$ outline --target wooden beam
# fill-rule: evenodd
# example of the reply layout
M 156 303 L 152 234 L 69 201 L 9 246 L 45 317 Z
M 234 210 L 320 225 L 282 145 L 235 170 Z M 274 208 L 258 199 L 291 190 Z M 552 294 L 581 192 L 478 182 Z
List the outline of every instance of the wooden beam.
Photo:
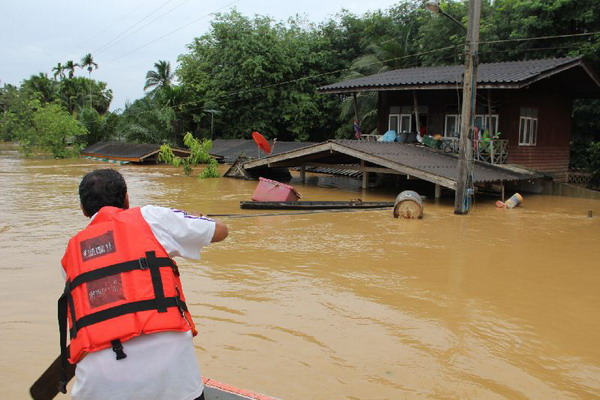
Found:
M 280 154 L 271 156 L 265 158 L 248 161 L 243 165 L 246 169 L 264 166 L 286 160 L 291 159 L 297 159 L 297 158 L 322 152 L 329 152 L 332 143 L 328 142 L 323 143 Z M 318 159 L 318 156 L 314 157 Z

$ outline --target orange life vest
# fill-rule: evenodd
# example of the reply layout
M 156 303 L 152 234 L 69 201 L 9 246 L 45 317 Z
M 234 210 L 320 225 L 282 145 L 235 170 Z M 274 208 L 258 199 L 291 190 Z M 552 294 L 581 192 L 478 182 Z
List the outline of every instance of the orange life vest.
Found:
M 138 208 L 126 210 L 108 206 L 102 208 L 89 225 L 70 240 L 62 262 L 66 275 L 65 290 L 59 301 L 59 322 L 61 333 L 61 346 L 63 362 L 66 367 L 67 351 L 69 361 L 75 364 L 88 353 L 112 347 L 117 354 L 117 359 L 125 357 L 121 343 L 140 335 L 166 331 L 187 331 L 191 329 L 195 336 L 197 332 L 187 308 L 176 264 L 158 241 Z M 71 339 L 69 352 L 66 345 L 67 318 Z

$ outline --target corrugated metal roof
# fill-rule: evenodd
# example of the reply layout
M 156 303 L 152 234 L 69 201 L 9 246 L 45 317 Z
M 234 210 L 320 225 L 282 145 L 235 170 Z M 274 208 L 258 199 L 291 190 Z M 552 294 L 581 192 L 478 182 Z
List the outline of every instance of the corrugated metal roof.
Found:
M 456 156 L 449 154 L 420 145 L 399 143 L 394 142 L 390 143 L 352 140 L 332 140 L 333 143 L 401 165 L 407 166 L 435 175 L 455 181 L 458 176 L 458 164 Z M 536 174 L 524 171 L 521 173 L 498 166 L 480 162 L 474 162 L 474 183 L 527 180 L 542 176 L 542 174 Z
M 262 168 L 268 165 L 276 166 L 296 165 L 305 161 L 308 163 L 331 164 L 331 168 L 338 168 L 343 169 L 343 164 L 353 161 L 363 160 L 375 166 L 379 166 L 449 187 L 453 187 L 458 179 L 458 160 L 456 155 L 446 153 L 421 145 L 392 142 L 390 143 L 352 140 L 331 140 L 324 143 L 320 143 L 301 149 L 283 154 L 271 156 L 264 159 L 248 161 L 244 165 L 245 169 Z M 541 178 L 543 174 L 515 167 L 507 168 L 480 162 L 474 162 L 474 184 L 497 182 L 527 180 Z
M 240 156 L 245 156 L 249 158 L 263 158 L 267 156 L 264 153 L 258 149 L 257 145 L 253 140 L 237 139 L 215 139 L 213 142 L 213 146 L 210 152 L 211 155 L 221 157 L 225 163 L 233 163 Z M 271 155 L 275 155 L 289 151 L 306 147 L 315 144 L 312 142 L 293 142 L 277 141 L 273 147 Z M 271 140 L 269 144 L 273 144 Z
M 159 151 L 161 145 L 157 144 L 142 144 L 132 143 L 110 142 L 98 142 L 89 146 L 82 150 L 81 155 L 84 156 L 100 157 L 110 159 L 114 159 L 127 160 L 135 162 L 142 162 L 148 157 L 154 155 Z M 173 150 L 176 155 L 182 155 L 189 154 L 189 151 L 184 149 L 173 148 Z
M 319 92 L 337 92 L 352 89 L 399 89 L 403 87 L 459 85 L 463 82 L 464 65 L 455 65 L 453 66 L 424 67 L 395 70 L 329 85 L 318 88 Z M 582 57 L 566 57 L 560 58 L 492 63 L 483 63 L 478 66 L 477 75 L 477 84 L 481 86 L 487 84 L 491 86 L 516 85 L 526 83 L 539 76 L 565 67 L 579 65 Z

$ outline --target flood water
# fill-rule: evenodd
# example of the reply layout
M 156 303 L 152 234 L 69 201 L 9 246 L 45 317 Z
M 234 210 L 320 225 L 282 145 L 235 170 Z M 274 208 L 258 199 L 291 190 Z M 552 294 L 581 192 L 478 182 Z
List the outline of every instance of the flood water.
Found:
M 586 399 L 600 398 L 600 200 L 526 194 L 523 206 L 512 210 L 495 209 L 493 198 L 478 201 L 469 216 L 453 215 L 453 199 L 426 200 L 424 220 L 393 219 L 391 210 L 322 213 L 244 218 L 223 217 L 231 233 L 226 241 L 207 247 L 200 262 L 180 261 L 183 284 L 200 334 L 195 339 L 196 353 L 204 375 L 216 380 L 286 400 L 323 399 Z M 23 159 L 14 148 L 4 145 L 0 149 L 0 394 L 2 399 L 27 399 L 28 388 L 59 353 L 55 303 L 63 287 L 59 264 L 68 238 L 87 224 L 78 206 L 77 189 L 81 177 L 91 169 L 113 167 L 122 172 L 128 183 L 132 207 L 149 203 L 210 214 L 266 213 L 239 209 L 239 201 L 249 199 L 257 184 L 229 178 L 198 180 L 167 166 L 119 166 L 87 160 L 47 160 Z M 330 179 L 313 176 L 307 184 L 291 182 L 309 200 L 336 200 L 393 201 L 397 193 L 392 191 L 331 188 Z

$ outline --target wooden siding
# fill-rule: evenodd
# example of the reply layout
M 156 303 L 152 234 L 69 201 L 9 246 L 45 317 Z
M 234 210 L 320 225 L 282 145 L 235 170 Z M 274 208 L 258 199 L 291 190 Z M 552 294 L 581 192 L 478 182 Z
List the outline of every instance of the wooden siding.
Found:
M 508 158 L 507 162 L 510 164 L 515 164 L 546 172 L 563 172 L 568 170 L 570 155 L 569 148 L 559 147 L 544 147 L 540 148 L 536 146 L 531 146 L 527 147 L 523 146 L 516 149 L 509 146 Z
M 568 170 L 570 154 L 570 141 L 572 125 L 571 117 L 572 101 L 561 86 L 553 86 L 551 81 L 543 81 L 529 87 L 518 90 L 491 90 L 492 101 L 497 110 L 498 118 L 498 130 L 502 133 L 501 138 L 509 141 L 507 162 L 546 172 L 560 173 Z M 454 91 L 417 91 L 419 105 L 428 106 L 427 125 L 429 134 L 444 133 L 445 114 L 461 114 L 459 103 L 462 99 L 462 90 L 458 89 Z M 412 93 L 408 91 L 386 92 L 379 92 L 378 132 L 382 134 L 387 130 L 389 110 L 391 106 L 412 107 Z M 538 114 L 537 142 L 535 146 L 519 146 L 519 127 L 521 107 L 537 108 Z M 480 91 L 477 114 L 487 113 L 484 106 L 488 91 Z

